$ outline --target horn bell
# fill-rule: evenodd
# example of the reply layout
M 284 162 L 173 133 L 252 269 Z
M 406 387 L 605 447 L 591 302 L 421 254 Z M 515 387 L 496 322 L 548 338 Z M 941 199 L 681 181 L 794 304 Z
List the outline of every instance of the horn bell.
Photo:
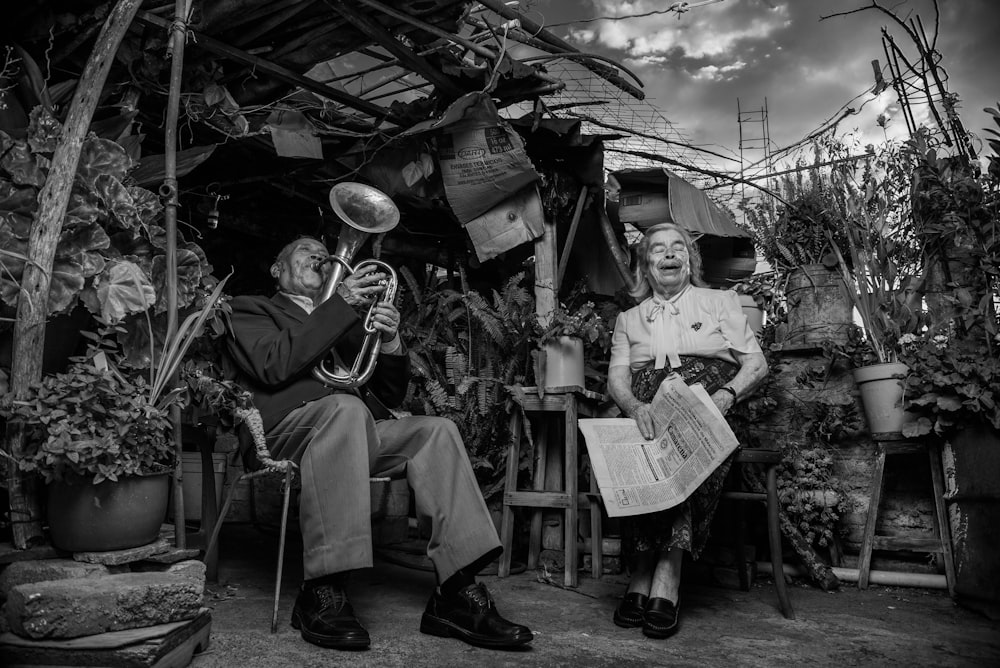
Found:
M 376 188 L 356 182 L 342 182 L 334 185 L 331 189 L 329 196 L 331 206 L 336 215 L 348 226 L 368 234 L 377 234 L 391 230 L 399 223 L 400 212 L 390 197 Z

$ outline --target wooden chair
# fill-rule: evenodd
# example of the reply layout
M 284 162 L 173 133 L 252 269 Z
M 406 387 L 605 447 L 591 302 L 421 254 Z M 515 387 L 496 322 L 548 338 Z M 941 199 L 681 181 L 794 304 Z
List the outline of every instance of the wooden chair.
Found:
M 209 580 L 217 579 L 218 549 L 218 540 L 222 526 L 234 499 L 240 482 L 264 476 L 282 476 L 283 503 L 279 536 L 279 550 L 274 591 L 271 626 L 271 633 L 277 633 L 277 621 L 284 557 L 285 541 L 290 503 L 290 497 L 294 476 L 298 470 L 298 466 L 290 460 L 273 460 L 266 451 L 258 452 L 254 445 L 252 436 L 244 425 L 240 425 L 238 432 L 240 445 L 239 449 L 243 457 L 245 472 L 232 484 L 219 513 L 205 552 L 206 573 Z
M 252 437 L 245 425 L 238 427 L 239 450 L 243 457 L 245 471 L 231 486 L 220 511 L 205 552 L 206 575 L 209 580 L 217 580 L 218 552 L 219 535 L 224 521 L 235 497 L 240 481 L 248 481 L 265 476 L 281 476 L 283 498 L 279 538 L 279 548 L 272 608 L 271 633 L 277 633 L 278 614 L 288 521 L 291 497 L 294 480 L 299 468 L 297 464 L 289 460 L 276 460 L 270 457 L 268 451 L 256 448 Z M 372 477 L 369 482 L 387 482 L 390 478 L 379 478 Z
M 722 499 L 734 501 L 760 501 L 766 504 L 769 548 L 775 586 L 781 611 L 786 619 L 795 619 L 794 614 L 788 594 L 784 577 L 779 517 L 780 503 L 777 492 L 777 468 L 781 461 L 781 453 L 776 450 L 752 448 L 741 448 L 737 454 L 733 466 L 758 465 L 764 468 L 766 475 L 765 491 L 726 490 L 722 494 Z M 736 537 L 737 559 L 741 562 L 738 568 L 741 589 L 747 592 L 750 588 L 750 570 L 742 555 L 745 541 L 745 526 L 743 509 L 739 506 Z

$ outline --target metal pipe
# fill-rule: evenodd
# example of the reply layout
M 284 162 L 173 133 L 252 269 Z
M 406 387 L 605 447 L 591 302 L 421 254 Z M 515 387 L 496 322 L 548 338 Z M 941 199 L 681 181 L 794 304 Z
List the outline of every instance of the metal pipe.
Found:
M 947 590 L 946 575 L 925 573 L 914 573 L 887 571 L 878 571 L 872 570 L 869 575 L 869 583 L 887 586 L 903 586 Z M 853 583 L 857 583 L 859 579 L 859 569 L 855 568 L 832 567 L 833 574 L 841 581 Z M 805 572 L 799 567 L 785 563 L 783 567 L 784 573 L 791 576 L 804 576 Z M 756 565 L 758 572 L 773 576 L 773 569 L 770 562 L 757 561 Z

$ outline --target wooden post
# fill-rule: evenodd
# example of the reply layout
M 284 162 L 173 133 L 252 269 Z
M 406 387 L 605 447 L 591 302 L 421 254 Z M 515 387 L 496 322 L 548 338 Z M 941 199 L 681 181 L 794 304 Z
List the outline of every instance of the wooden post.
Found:
M 43 344 L 53 261 L 83 143 L 115 53 L 142 0 L 118 0 L 103 27 L 76 88 L 63 129 L 61 140 L 54 153 L 48 176 L 40 194 L 37 216 L 30 229 L 28 250 L 18 303 L 14 339 L 11 387 L 16 397 L 41 377 Z M 42 540 L 40 509 L 37 497 L 37 483 L 33 476 L 23 476 L 12 466 L 8 477 L 14 546 L 22 550 Z M 23 454 L 24 432 L 15 425 L 8 425 L 7 451 L 15 458 Z
M 552 312 L 558 304 L 558 285 L 557 281 L 558 263 L 557 230 L 556 221 L 546 217 L 543 223 L 544 234 L 534 241 L 535 257 L 535 281 L 534 290 L 536 313 L 542 323 L 547 325 Z M 534 489 L 541 489 L 543 483 L 546 489 L 562 488 L 559 480 L 562 470 L 562 449 L 551 447 L 540 473 L 544 480 L 534 480 Z M 542 533 L 542 546 L 551 549 L 562 549 L 562 517 L 560 511 L 544 511 Z M 540 389 L 544 383 L 544 377 L 537 377 L 536 382 Z M 538 355 L 544 355 L 544 351 L 538 350 Z M 548 429 L 547 422 L 542 429 Z M 549 526 L 549 522 L 553 522 L 555 526 Z

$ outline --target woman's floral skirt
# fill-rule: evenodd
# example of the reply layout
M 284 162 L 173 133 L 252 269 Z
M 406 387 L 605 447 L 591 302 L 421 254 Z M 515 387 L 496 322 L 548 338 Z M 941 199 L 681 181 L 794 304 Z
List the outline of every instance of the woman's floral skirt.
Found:
M 720 498 L 724 482 L 736 453 L 734 453 L 719 465 L 687 500 L 672 509 L 622 519 L 623 554 L 629 559 L 649 550 L 664 551 L 670 548 L 677 548 L 689 551 L 696 560 L 699 556 L 709 535 L 709 528 Z M 737 374 L 738 366 L 725 360 L 681 356 L 682 366 L 677 370 L 688 385 L 700 382 L 711 395 Z M 672 370 L 667 368 L 656 370 L 651 364 L 632 374 L 632 392 L 638 400 L 647 403 L 651 401 L 660 384 Z

